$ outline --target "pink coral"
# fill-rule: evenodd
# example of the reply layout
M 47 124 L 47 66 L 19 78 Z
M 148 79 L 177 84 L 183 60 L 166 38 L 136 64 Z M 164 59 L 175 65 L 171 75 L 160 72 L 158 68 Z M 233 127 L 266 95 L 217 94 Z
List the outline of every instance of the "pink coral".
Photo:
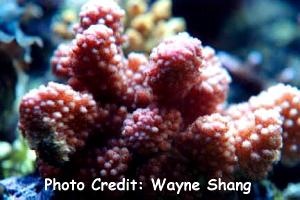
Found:
M 121 139 L 112 139 L 107 142 L 107 145 L 102 147 L 97 147 L 97 145 L 91 145 L 83 150 L 85 151 L 77 152 L 76 155 L 68 164 L 63 166 L 58 166 L 52 165 L 45 161 L 41 159 L 38 160 L 38 168 L 42 177 L 53 178 L 55 177 L 61 180 L 65 179 L 63 178 L 74 177 L 78 181 L 84 181 L 88 183 L 99 177 L 103 180 L 110 181 L 120 181 L 124 177 L 127 170 L 132 159 L 132 155 L 128 149 L 125 145 L 125 142 Z M 76 166 L 76 168 L 70 168 L 70 166 Z
M 91 0 L 84 6 L 80 15 L 80 22 L 76 28 L 76 37 L 72 43 L 58 47 L 51 61 L 53 71 L 57 76 L 65 78 L 69 85 L 52 83 L 33 90 L 23 97 L 20 107 L 20 130 L 37 154 L 39 170 L 42 176 L 61 177 L 68 179 L 77 178 L 88 182 L 93 178 L 99 176 L 106 180 L 118 180 L 123 177 L 144 179 L 149 177 L 164 176 L 172 178 L 193 180 L 202 177 L 220 177 L 226 180 L 236 179 L 241 172 L 249 178 L 258 179 L 267 175 L 278 160 L 282 150 L 284 162 L 291 164 L 299 162 L 299 126 L 300 92 L 296 88 L 280 85 L 274 87 L 243 104 L 233 105 L 225 110 L 223 105 L 228 92 L 230 78 L 212 48 L 202 46 L 200 41 L 183 33 L 165 40 L 153 50 L 148 61 L 147 56 L 137 53 L 131 53 L 126 57 L 122 52 L 123 25 L 121 20 L 124 13 L 115 2 L 108 0 Z
M 230 127 L 229 123 L 230 118 L 222 116 L 219 114 L 214 114 L 207 116 L 199 117 L 196 121 L 189 126 L 188 129 L 180 134 L 177 139 L 177 147 L 182 153 L 193 161 L 198 169 L 203 173 L 207 174 L 210 177 L 219 177 L 225 179 L 231 179 L 236 166 L 237 160 L 235 149 L 235 144 L 234 133 L 228 128 Z
M 72 49 L 72 53 L 70 56 L 75 57 L 70 67 L 73 69 L 74 76 L 69 81 L 74 88 L 81 90 L 87 90 L 97 97 L 103 97 L 111 98 L 117 95 L 119 96 L 125 88 L 125 84 L 121 76 L 118 72 L 123 66 L 123 58 L 119 52 L 120 51 L 119 47 L 115 44 L 115 38 L 113 37 L 113 33 L 111 29 L 103 25 L 92 25 L 81 34 L 77 34 L 75 41 L 75 44 Z
M 71 45 L 69 44 L 60 44 L 56 50 L 55 49 L 54 55 L 51 60 L 51 65 L 52 71 L 56 76 L 67 79 L 68 78 L 70 78 L 73 74 L 72 68 L 70 67 L 72 63 L 72 58 L 68 57 L 71 52 Z
M 256 97 L 252 97 L 249 101 L 250 105 L 253 110 L 260 108 L 268 108 L 275 109 L 279 110 L 280 114 L 283 119 L 283 148 L 282 159 L 284 163 L 289 165 L 293 165 L 297 164 L 300 160 L 300 138 L 299 134 L 300 128 L 300 120 L 299 116 L 300 108 L 300 92 L 297 88 L 280 84 L 277 85 L 272 87 L 267 90 L 268 91 L 263 92 Z
M 115 1 L 109 0 L 91 0 L 82 6 L 80 14 L 80 23 L 76 25 L 74 29 L 76 33 L 81 33 L 92 25 L 100 24 L 104 25 L 112 30 L 117 43 L 120 44 L 122 43 L 124 39 L 122 35 L 123 30 L 123 26 L 121 21 L 125 14 L 124 10 L 123 10 L 119 7 Z
M 102 125 L 103 129 L 111 135 L 120 135 L 120 130 L 123 124 L 124 119 L 126 118 L 128 114 L 128 110 L 127 109 L 125 106 L 119 106 L 115 104 L 107 104 L 103 106 L 105 112 L 104 117 L 105 120 L 103 121 Z
M 200 73 L 199 69 L 203 66 L 203 50 L 201 46 L 201 42 L 199 40 L 192 38 L 185 33 L 182 33 L 165 40 L 155 48 L 153 50 L 150 56 L 150 68 L 148 72 L 148 84 L 152 87 L 154 95 L 156 96 L 158 101 L 167 104 L 173 104 L 178 101 L 183 99 L 187 94 L 190 89 L 200 80 Z
M 135 150 L 139 153 L 144 154 L 149 154 L 153 153 L 169 151 L 171 147 L 173 138 L 176 133 L 180 130 L 182 121 L 180 112 L 175 110 L 162 110 L 155 107 L 153 108 L 137 109 L 130 115 L 124 120 L 123 135 L 126 142 Z
M 233 115 L 231 124 L 231 128 L 235 135 L 235 142 L 236 152 L 238 159 L 239 168 L 242 172 L 248 176 L 253 179 L 257 179 L 265 177 L 269 171 L 271 171 L 273 164 L 279 161 L 280 157 L 280 153 L 282 145 L 282 127 L 281 129 L 282 123 L 279 113 L 275 110 L 257 109 L 254 113 L 250 112 L 244 113 L 245 105 L 238 105 L 238 108 L 231 107 L 228 113 L 229 116 Z M 239 117 L 236 115 L 241 114 Z M 239 111 L 237 110 L 242 109 Z
M 124 70 L 120 73 L 123 75 L 123 79 L 125 80 L 127 88 L 121 98 L 122 98 L 122 102 L 126 105 L 130 105 L 130 107 L 135 108 L 140 107 L 144 107 L 150 104 L 152 100 L 153 99 L 151 90 L 146 81 L 146 75 L 145 71 L 148 66 L 148 60 L 146 56 L 142 54 L 136 53 L 130 53 L 128 56 L 127 63 L 127 67 L 123 69 Z
M 145 182 L 146 184 L 149 183 L 150 178 L 166 178 L 170 180 L 178 181 L 179 179 L 183 181 L 184 180 L 189 181 L 187 180 L 191 179 L 192 173 L 188 167 L 187 163 L 183 160 L 174 155 L 170 154 L 162 154 L 160 155 L 155 157 L 151 159 L 140 168 L 137 173 L 137 176 L 139 180 Z
M 115 2 L 108 0 L 103 0 L 99 1 L 89 1 L 83 7 L 80 16 L 81 20 L 76 29 L 77 31 L 76 37 L 70 45 L 60 45 L 55 52 L 51 62 L 53 72 L 60 77 L 67 78 L 70 85 L 75 89 L 81 91 L 87 91 L 93 94 L 94 98 L 102 101 L 120 103 L 133 108 L 141 106 L 145 106 L 149 104 L 152 98 L 152 94 L 149 87 L 146 83 L 144 70 L 148 64 L 147 58 L 140 54 L 133 53 L 128 56 L 128 59 L 124 57 L 121 45 L 122 32 L 123 26 L 121 22 L 124 14 Z
M 210 114 L 216 112 L 220 106 L 226 99 L 229 88 L 229 84 L 232 80 L 226 70 L 222 67 L 220 62 L 214 51 L 211 47 L 204 47 L 203 50 L 204 62 L 204 67 L 199 71 L 201 72 L 200 77 L 201 81 L 194 86 L 188 93 L 184 99 L 181 108 L 186 121 L 190 123 L 196 119 L 199 116 Z
M 131 159 L 131 154 L 127 147 L 123 145 L 126 143 L 121 140 L 116 140 L 114 139 L 109 141 L 107 146 L 100 148 L 95 147 L 90 149 L 85 153 L 83 153 L 82 158 L 75 161 L 75 164 L 79 169 L 75 171 L 75 177 L 80 180 L 91 181 L 99 177 L 103 180 L 110 181 L 119 181 L 124 178 L 130 163 Z
M 184 182 L 185 181 L 189 182 L 190 181 L 197 181 L 197 179 L 194 175 L 193 171 L 187 163 L 186 161 L 174 154 L 162 154 L 152 158 L 147 162 L 140 167 L 137 171 L 137 176 L 136 174 L 137 179 L 143 183 L 144 189 L 146 194 L 144 198 L 147 199 L 157 199 L 160 197 L 166 197 L 172 198 L 179 197 L 182 199 L 194 199 L 197 195 L 187 191 L 187 192 L 182 191 L 180 194 L 176 194 L 175 192 L 169 191 L 165 188 L 161 191 L 154 191 L 151 184 L 151 179 L 155 180 L 159 178 L 161 180 L 165 179 L 169 182 L 174 181 L 178 182 L 180 181 Z
M 76 149 L 84 147 L 87 139 L 93 131 L 94 123 L 99 120 L 99 111 L 96 103 L 91 95 L 87 94 L 82 94 L 75 91 L 69 86 L 51 82 L 46 86 L 40 86 L 40 88 L 31 91 L 23 97 L 20 107 L 20 128 L 23 134 L 29 141 L 31 148 L 38 150 L 40 156 L 46 159 L 52 159 L 53 162 L 65 162 L 70 160 L 69 156 L 73 154 L 76 150 Z

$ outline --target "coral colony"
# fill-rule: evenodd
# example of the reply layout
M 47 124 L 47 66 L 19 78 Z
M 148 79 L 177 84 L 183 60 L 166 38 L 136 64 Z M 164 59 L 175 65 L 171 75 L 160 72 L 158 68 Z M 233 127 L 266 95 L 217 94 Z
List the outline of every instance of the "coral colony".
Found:
M 185 27 L 185 22 L 183 18 L 175 17 L 172 16 L 172 0 L 155 0 L 150 6 L 148 0 L 124 0 L 120 2 L 125 11 L 125 32 L 127 39 L 127 44 L 123 48 L 125 52 L 134 51 L 140 51 L 149 53 L 161 40 L 170 36 L 178 33 L 184 31 Z
M 80 13 L 80 21 L 75 28 L 76 37 L 71 43 L 59 45 L 51 61 L 54 74 L 66 80 L 67 84 L 63 84 L 51 82 L 31 91 L 23 97 L 20 107 L 20 121 L 19 126 L 23 134 L 37 154 L 39 171 L 42 177 L 53 178 L 60 180 L 69 180 L 73 179 L 87 183 L 97 178 L 107 181 L 118 181 L 125 177 L 145 182 L 144 188 L 150 178 L 165 178 L 169 181 L 189 181 L 203 179 L 220 178 L 224 181 L 238 180 L 242 177 L 253 180 L 261 179 L 271 171 L 274 164 L 280 160 L 287 165 L 295 165 L 300 159 L 300 120 L 299 116 L 300 104 L 300 91 L 295 88 L 280 84 L 275 86 L 244 103 L 227 107 L 224 105 L 229 87 L 230 78 L 212 48 L 202 46 L 201 42 L 184 32 L 166 39 L 153 49 L 149 57 L 138 53 L 131 53 L 126 57 L 122 50 L 122 45 L 126 40 L 126 36 L 122 34 L 123 29 L 122 18 L 125 12 L 113 1 L 107 0 L 87 1 Z

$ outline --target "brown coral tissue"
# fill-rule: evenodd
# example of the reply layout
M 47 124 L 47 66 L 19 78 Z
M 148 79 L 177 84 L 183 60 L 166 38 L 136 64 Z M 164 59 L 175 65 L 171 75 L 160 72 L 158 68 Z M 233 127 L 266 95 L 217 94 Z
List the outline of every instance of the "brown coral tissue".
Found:
M 126 38 L 123 32 L 123 21 L 124 11 L 113 0 L 91 0 L 84 5 L 80 13 L 80 21 L 75 28 L 76 38 L 70 43 L 60 45 L 53 55 L 51 63 L 54 74 L 66 80 L 64 84 L 51 82 L 29 92 L 21 100 L 19 127 L 22 133 L 38 156 L 38 168 L 42 177 L 54 177 L 61 181 L 75 179 L 87 183 L 96 178 L 109 181 L 118 181 L 125 177 L 141 181 L 147 183 L 153 177 L 175 180 L 196 181 L 212 178 L 221 178 L 225 181 L 242 179 L 255 180 L 266 177 L 274 165 L 282 159 L 283 164 L 294 165 L 300 161 L 300 91 L 290 86 L 279 84 L 252 98 L 247 102 L 226 107 L 225 103 L 231 79 L 211 47 L 203 46 L 201 42 L 185 33 L 181 33 L 164 40 L 147 55 L 133 52 L 125 56 L 122 46 Z M 152 191 L 151 195 L 152 199 L 177 194 L 163 193 L 158 194 Z M 115 197 L 121 199 L 130 198 L 133 193 L 118 193 Z M 189 194 L 183 199 L 196 199 L 197 195 Z M 140 195 L 146 195 L 149 191 L 145 189 Z

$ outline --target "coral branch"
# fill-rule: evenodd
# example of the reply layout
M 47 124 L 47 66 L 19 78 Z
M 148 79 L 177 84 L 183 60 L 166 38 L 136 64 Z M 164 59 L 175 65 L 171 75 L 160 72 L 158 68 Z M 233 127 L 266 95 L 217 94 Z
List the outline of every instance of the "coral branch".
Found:
M 123 26 L 121 22 L 121 21 L 124 16 L 125 12 L 119 7 L 115 1 L 109 0 L 91 0 L 82 6 L 80 14 L 80 23 L 76 25 L 74 29 L 76 33 L 82 33 L 86 30 L 91 26 L 93 25 L 100 24 L 104 25 L 109 28 L 113 31 L 113 34 L 117 44 L 120 45 L 123 41 L 124 40 L 122 34 L 123 30 Z
M 153 50 L 150 56 L 150 68 L 148 74 L 149 79 L 148 82 L 151 87 L 152 87 L 154 95 L 156 95 L 158 101 L 167 104 L 173 104 L 178 101 L 183 99 L 194 85 L 200 81 L 200 70 L 203 66 L 203 50 L 201 47 L 201 43 L 200 41 L 189 36 L 185 33 L 181 33 L 164 41 L 155 48 Z
M 187 157 L 196 163 L 196 167 L 203 173 L 208 175 L 210 177 L 217 177 L 225 179 L 231 179 L 237 164 L 237 158 L 235 152 L 235 144 L 234 133 L 230 131 L 229 126 L 230 118 L 222 116 L 219 114 L 214 114 L 209 116 L 199 117 L 195 122 L 190 125 L 186 131 L 181 133 L 178 137 L 177 142 L 177 148 Z
M 99 120 L 99 115 L 97 105 L 91 95 L 76 92 L 69 86 L 68 86 L 51 82 L 46 86 L 40 86 L 40 88 L 31 91 L 23 97 L 20 107 L 20 124 L 19 126 L 23 134 L 29 141 L 31 147 L 39 152 L 39 156 L 51 163 L 63 163 L 70 160 L 70 155 L 74 154 L 77 148 L 81 148 L 85 146 L 85 142 L 95 127 L 94 123 Z
M 228 111 L 229 116 L 233 115 L 231 127 L 233 132 L 235 133 L 235 143 L 238 160 L 239 167 L 242 172 L 249 177 L 253 179 L 259 179 L 265 177 L 272 168 L 273 164 L 279 161 L 280 157 L 280 151 L 282 147 L 282 136 L 281 138 L 282 130 L 282 122 L 279 113 L 275 110 L 258 109 L 254 113 L 250 112 L 243 112 L 247 105 L 246 104 L 235 107 L 236 106 L 231 107 Z
M 96 97 L 100 97 L 104 96 L 108 98 L 116 95 L 120 95 L 125 88 L 124 82 L 118 72 L 123 66 L 122 56 L 119 54 L 120 50 L 118 46 L 115 43 L 112 30 L 103 25 L 92 25 L 81 34 L 76 35 L 75 45 L 72 49 L 72 57 L 74 57 L 74 61 L 70 67 L 73 68 L 74 76 L 70 80 L 70 84 L 75 88 L 82 90 L 88 90 Z
M 51 60 L 51 64 L 52 72 L 58 77 L 64 78 L 66 79 L 70 78 L 73 74 L 73 70 L 71 67 L 73 61 L 71 56 L 69 56 L 71 53 L 71 44 L 63 44 L 59 45 L 53 56 Z
M 204 62 L 204 66 L 201 70 L 201 74 L 199 76 L 201 81 L 194 86 L 188 93 L 184 99 L 181 108 L 184 116 L 187 123 L 191 123 L 199 116 L 210 114 L 217 112 L 218 108 L 226 99 L 229 88 L 229 84 L 231 81 L 231 79 L 227 72 L 222 66 L 218 58 L 215 54 L 215 51 L 210 47 L 204 47 L 203 50 Z
M 283 119 L 283 148 L 282 159 L 285 164 L 289 165 L 293 165 L 297 164 L 300 160 L 300 138 L 299 134 L 300 128 L 300 120 L 299 116 L 300 108 L 300 92 L 297 88 L 280 84 L 272 87 L 267 90 L 268 91 L 263 92 L 256 97 L 252 97 L 249 101 L 252 109 L 264 108 L 268 108 L 275 109 L 279 110 L 280 114 Z

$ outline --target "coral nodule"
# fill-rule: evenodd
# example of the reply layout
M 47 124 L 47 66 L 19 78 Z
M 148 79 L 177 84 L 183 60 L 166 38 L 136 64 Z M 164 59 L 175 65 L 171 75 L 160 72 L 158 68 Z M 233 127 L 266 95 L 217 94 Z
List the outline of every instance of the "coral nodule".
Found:
M 52 82 L 31 91 L 23 97 L 20 107 L 20 129 L 32 148 L 37 152 L 39 169 L 42 176 L 89 181 L 99 176 L 105 180 L 118 180 L 125 177 L 143 180 L 147 177 L 162 177 L 168 174 L 178 174 L 179 179 L 202 177 L 206 178 L 219 177 L 229 181 L 242 176 L 252 179 L 264 178 L 272 169 L 273 164 L 279 161 L 281 153 L 283 162 L 290 165 L 297 163 L 300 159 L 300 138 L 298 132 L 300 128 L 299 110 L 300 106 L 300 91 L 295 88 L 279 84 L 244 103 L 226 107 L 224 106 L 231 79 L 211 47 L 203 47 L 199 40 L 190 36 L 184 32 L 164 40 L 154 49 L 148 59 L 144 54 L 132 53 L 125 57 L 122 47 L 124 40 L 122 19 L 124 12 L 113 0 L 92 0 L 84 5 L 80 14 L 80 21 L 75 29 L 76 36 L 72 43 L 61 45 L 55 52 L 51 61 L 53 71 L 56 75 L 65 79 L 67 84 L 61 84 Z M 175 171 L 170 173 L 173 163 L 176 163 Z M 185 171 L 191 173 L 183 175 Z

